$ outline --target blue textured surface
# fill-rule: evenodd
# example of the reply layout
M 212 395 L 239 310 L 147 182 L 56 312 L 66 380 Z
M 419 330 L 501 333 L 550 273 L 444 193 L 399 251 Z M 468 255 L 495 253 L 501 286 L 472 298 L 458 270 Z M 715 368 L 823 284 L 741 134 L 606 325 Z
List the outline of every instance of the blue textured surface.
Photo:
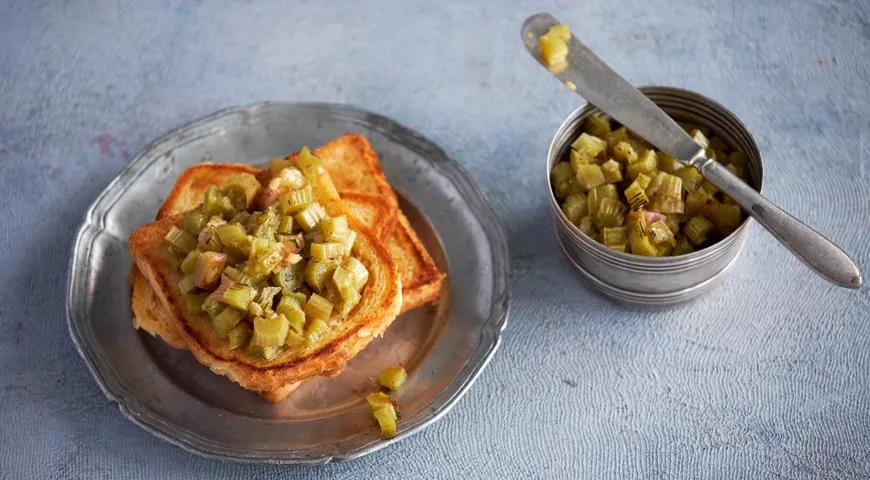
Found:
M 145 2 L 0 2 L 0 226 L 0 478 L 374 478 L 569 478 L 869 478 L 870 470 L 870 292 L 838 290 L 807 271 L 758 226 L 752 227 L 746 250 L 725 282 L 709 296 L 670 311 L 641 312 L 620 308 L 587 289 L 557 250 L 543 185 L 543 160 L 551 135 L 580 99 L 561 87 L 527 57 L 517 34 L 525 15 L 546 9 L 568 22 L 590 46 L 634 83 L 678 85 L 714 97 L 736 113 L 755 135 L 765 159 L 765 194 L 832 237 L 870 271 L 870 245 L 864 225 L 870 216 L 870 116 L 870 2 L 591 0 L 582 2 L 504 2 L 486 8 L 466 1 L 420 2 Z M 128 421 L 103 397 L 68 338 L 63 310 L 66 268 L 74 231 L 89 203 L 147 142 L 172 128 L 223 107 L 264 99 L 346 102 L 390 116 L 430 137 L 470 171 L 491 199 L 510 236 L 514 267 L 512 313 L 502 349 L 476 385 L 444 419 L 415 437 L 363 459 L 315 469 L 245 466 L 204 460 L 162 443 Z

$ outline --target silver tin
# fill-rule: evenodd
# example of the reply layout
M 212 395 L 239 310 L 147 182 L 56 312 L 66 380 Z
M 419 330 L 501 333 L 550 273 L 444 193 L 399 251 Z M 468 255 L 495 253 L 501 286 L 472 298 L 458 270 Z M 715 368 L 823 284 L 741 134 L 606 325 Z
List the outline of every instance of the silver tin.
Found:
M 583 233 L 566 218 L 554 196 L 549 174 L 554 164 L 568 156 L 571 142 L 579 135 L 584 119 L 590 115 L 603 113 L 590 103 L 571 113 L 558 129 L 550 145 L 546 169 L 546 177 L 557 237 L 565 255 L 594 288 L 621 302 L 651 306 L 666 306 L 690 300 L 711 290 L 734 263 L 745 243 L 749 218 L 729 236 L 713 245 L 687 255 L 660 258 L 639 256 L 613 251 Z M 729 111 L 717 102 L 696 93 L 671 87 L 640 87 L 641 91 L 674 119 L 707 127 L 723 138 L 728 144 L 745 152 L 747 157 L 752 186 L 761 192 L 763 173 L 761 156 L 756 143 L 744 125 Z

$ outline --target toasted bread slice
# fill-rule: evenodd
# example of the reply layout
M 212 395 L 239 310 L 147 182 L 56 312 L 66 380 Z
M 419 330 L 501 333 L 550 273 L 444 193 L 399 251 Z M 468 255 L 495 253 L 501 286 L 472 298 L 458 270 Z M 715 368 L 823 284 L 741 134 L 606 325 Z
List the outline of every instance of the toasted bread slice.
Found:
M 401 282 L 398 269 L 390 254 L 375 235 L 350 215 L 349 222 L 358 235 L 354 253 L 370 271 L 370 279 L 363 291 L 362 299 L 347 318 L 332 325 L 325 337 L 311 345 L 306 344 L 284 352 L 271 361 L 251 356 L 240 350 L 230 350 L 216 334 L 207 315 L 203 313 L 185 314 L 177 284 L 180 279 L 180 257 L 167 249 L 163 239 L 170 227 L 180 222 L 182 213 L 146 225 L 134 231 L 130 238 L 130 248 L 137 267 L 152 288 L 166 312 L 164 319 L 173 326 L 164 330 L 168 337 L 181 340 L 199 362 L 207 366 L 215 373 L 226 376 L 248 390 L 260 393 L 268 400 L 278 400 L 290 390 L 292 385 L 313 376 L 335 376 L 343 369 L 345 364 L 374 338 L 381 335 L 398 314 L 401 304 Z M 347 214 L 347 210 L 339 200 L 324 205 L 331 215 Z
M 340 194 L 345 205 L 356 218 L 389 246 L 389 250 L 400 267 L 403 285 L 403 298 L 402 313 L 437 299 L 444 277 L 404 216 L 391 207 L 390 199 L 380 194 L 341 190 Z M 239 173 L 250 173 L 255 174 L 259 171 L 251 165 L 203 163 L 192 166 L 182 173 L 158 213 L 158 220 L 193 209 L 200 205 L 205 191 L 212 185 L 220 186 L 229 178 Z M 133 282 L 136 276 L 134 271 L 130 276 L 133 289 L 133 304 L 143 306 L 147 304 L 147 293 L 141 290 L 148 282 Z M 160 335 L 160 329 L 147 328 L 160 322 L 149 321 L 147 310 L 134 308 L 134 313 L 145 330 L 166 339 L 166 335 Z
M 171 317 L 152 287 L 135 265 L 131 270 L 129 279 L 132 287 L 132 307 L 134 327 L 159 337 L 175 349 L 188 350 L 184 335 L 179 331 L 177 322 L 170 321 Z M 353 193 L 347 196 L 345 203 L 350 212 L 358 219 L 364 218 L 366 226 L 389 213 L 389 205 L 379 196 Z M 236 168 L 218 168 L 214 165 L 200 165 L 191 168 L 192 172 L 184 172 L 183 177 L 196 181 L 203 192 L 210 184 L 196 180 L 203 174 L 211 174 L 216 179 L 222 179 L 219 184 L 240 170 Z M 276 389 L 256 392 L 268 401 L 275 403 L 282 400 L 296 387 L 287 386 Z M 405 311 L 422 303 L 404 303 L 405 290 L 403 286 L 403 299 L 401 311 Z M 414 298 L 420 298 L 416 292 L 420 287 L 416 285 L 407 293 Z M 403 280 L 408 276 L 408 267 L 400 268 L 400 276 Z M 407 237 L 407 232 L 400 233 L 396 231 L 390 238 Z M 391 240 L 388 246 L 389 252 L 395 250 L 395 240 Z
M 314 151 L 324 163 L 334 182 L 340 188 L 352 187 L 363 191 L 345 191 L 339 192 L 350 211 L 379 238 L 386 238 L 388 250 L 398 265 L 403 283 L 401 313 L 437 299 L 443 284 L 444 277 L 397 206 L 395 194 L 387 182 L 375 153 L 365 137 L 355 134 L 348 134 L 333 140 Z M 250 165 L 202 163 L 191 167 L 181 174 L 158 213 L 158 220 L 195 208 L 201 203 L 202 196 L 210 185 L 221 185 L 232 175 L 245 172 L 255 174 L 258 170 Z M 175 348 L 188 349 L 184 337 L 177 329 L 175 322 L 168 321 L 169 315 L 160 300 L 143 275 L 134 266 L 130 275 L 132 290 L 132 307 L 135 326 L 160 337 Z M 295 385 L 287 385 L 271 390 L 263 390 L 256 392 L 269 401 L 276 402 L 285 398 Z
M 368 140 L 362 134 L 348 133 L 332 140 L 315 150 L 347 205 L 352 208 L 361 221 L 387 242 L 402 273 L 403 289 L 403 312 L 437 300 L 445 278 L 411 226 L 408 220 L 398 208 L 397 199 L 384 174 L 377 155 Z M 247 165 L 204 163 L 190 167 L 181 175 L 158 213 L 158 219 L 195 208 L 201 203 L 202 196 L 210 185 L 220 185 L 231 176 L 241 172 L 256 173 L 256 168 Z M 388 208 L 381 208 L 385 202 Z
M 173 322 L 168 321 L 168 314 L 148 282 L 134 264 L 129 276 L 132 292 L 133 326 L 161 338 L 172 347 L 184 350 L 188 349 L 181 334 L 175 330 Z M 388 203 L 380 196 L 356 192 L 339 192 L 346 206 L 352 215 L 382 239 L 384 227 L 391 222 L 382 220 L 394 213 L 390 211 Z M 246 169 L 233 165 L 202 164 L 190 168 L 182 174 L 179 182 L 197 185 L 191 189 L 200 190 L 200 199 L 207 188 L 213 184 L 220 185 L 232 175 L 246 171 L 255 172 L 253 168 Z M 402 288 L 403 295 L 402 312 L 415 308 L 425 302 L 419 302 L 421 284 L 416 283 L 416 262 L 399 265 L 400 275 L 403 282 L 408 281 L 411 289 Z M 413 238 L 413 231 L 407 226 L 401 225 L 391 234 L 387 243 L 388 249 L 395 259 L 414 254 L 412 241 L 406 239 Z M 177 204 L 170 205 L 164 204 L 166 214 L 175 215 L 175 207 L 179 205 L 195 208 L 202 202 L 192 202 L 193 196 L 185 192 Z M 411 302 L 405 302 L 406 295 L 411 298 Z M 208 182 L 204 178 L 211 178 L 215 183 Z

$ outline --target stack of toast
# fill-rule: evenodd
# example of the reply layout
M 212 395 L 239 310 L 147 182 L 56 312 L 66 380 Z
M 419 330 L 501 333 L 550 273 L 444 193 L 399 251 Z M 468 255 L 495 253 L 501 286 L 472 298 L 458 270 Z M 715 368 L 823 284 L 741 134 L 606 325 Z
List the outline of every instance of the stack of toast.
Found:
M 202 163 L 189 168 L 180 175 L 171 192 L 159 210 L 155 221 L 136 230 L 130 237 L 130 247 L 135 263 L 131 271 L 133 325 L 160 338 L 172 347 L 191 351 L 199 362 L 271 402 L 281 401 L 302 381 L 313 376 L 335 376 L 343 370 L 346 362 L 386 329 L 398 314 L 434 301 L 439 297 L 445 278 L 399 208 L 397 198 L 381 168 L 379 160 L 369 141 L 360 134 L 345 134 L 313 150 L 341 197 L 326 208 L 349 216 L 360 238 L 354 250 L 369 270 L 371 276 L 360 303 L 336 331 L 313 344 L 270 360 L 251 358 L 227 349 L 213 334 L 207 314 L 191 315 L 184 312 L 177 287 L 179 259 L 167 251 L 162 241 L 166 231 L 180 220 L 183 213 L 199 206 L 207 189 L 212 186 L 220 187 L 228 178 L 240 173 L 262 174 L 256 167 L 243 164 Z

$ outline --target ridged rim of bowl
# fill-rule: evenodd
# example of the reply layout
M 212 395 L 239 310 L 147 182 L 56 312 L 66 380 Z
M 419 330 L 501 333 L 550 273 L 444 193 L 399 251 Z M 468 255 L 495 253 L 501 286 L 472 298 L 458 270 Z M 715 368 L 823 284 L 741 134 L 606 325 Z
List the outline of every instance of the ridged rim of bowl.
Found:
M 557 231 L 556 239 L 563 253 L 582 276 L 591 283 L 594 288 L 605 295 L 616 300 L 634 305 L 639 305 L 653 307 L 664 307 L 689 301 L 705 293 L 718 284 L 737 261 L 738 255 L 729 260 L 725 266 L 708 278 L 686 288 L 681 289 L 666 293 L 650 293 L 636 292 L 622 288 L 609 283 L 594 275 L 569 254 L 567 247 Z M 740 237 L 739 241 L 745 243 L 745 237 Z
M 603 112 L 592 104 L 586 103 L 569 114 L 554 134 L 549 147 L 546 165 L 546 179 L 551 206 L 559 223 L 574 241 L 585 247 L 586 253 L 615 267 L 633 271 L 678 273 L 728 254 L 728 247 L 737 242 L 747 229 L 751 217 L 747 216 L 740 226 L 723 239 L 707 247 L 685 255 L 666 257 L 647 257 L 612 250 L 588 236 L 567 219 L 554 194 L 550 173 L 553 165 L 563 157 L 564 149 L 571 143 L 560 141 L 584 118 L 590 114 Z M 680 110 L 677 119 L 703 125 L 713 124 L 706 119 L 711 118 L 716 120 L 714 130 L 746 153 L 754 188 L 760 192 L 763 184 L 763 161 L 756 142 L 744 124 L 729 110 L 719 103 L 701 94 L 680 88 L 663 86 L 642 86 L 637 88 L 658 105 L 663 105 L 666 110 Z M 698 115 L 699 110 L 703 112 L 703 116 Z

